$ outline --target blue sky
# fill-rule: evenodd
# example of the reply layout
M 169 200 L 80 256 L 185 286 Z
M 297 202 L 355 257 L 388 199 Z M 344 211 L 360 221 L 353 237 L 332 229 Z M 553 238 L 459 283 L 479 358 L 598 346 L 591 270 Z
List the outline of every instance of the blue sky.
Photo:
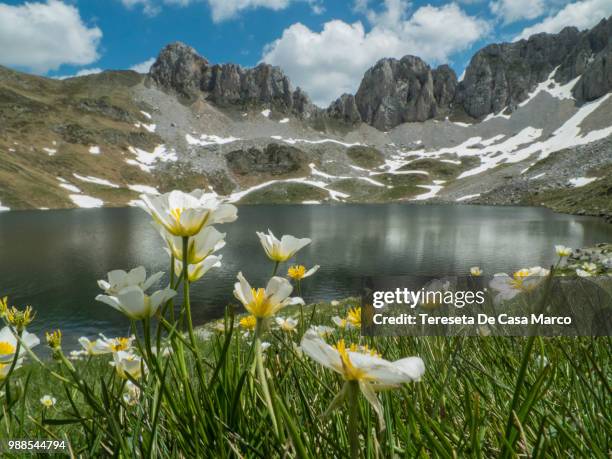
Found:
M 417 54 L 433 65 L 448 63 L 460 74 L 475 51 L 490 42 L 508 41 L 540 31 L 556 32 L 569 23 L 585 29 L 612 13 L 612 2 L 608 0 L 462 0 L 457 1 L 355 0 L 56 0 L 0 1 L 0 63 L 17 69 L 49 76 L 63 76 L 109 69 L 126 69 L 150 60 L 168 43 L 179 40 L 191 45 L 212 62 L 233 62 L 252 67 L 262 60 L 282 67 L 296 85 L 302 86 L 318 104 L 324 105 L 343 92 L 354 92 L 364 71 L 382 57 L 400 57 L 406 54 Z

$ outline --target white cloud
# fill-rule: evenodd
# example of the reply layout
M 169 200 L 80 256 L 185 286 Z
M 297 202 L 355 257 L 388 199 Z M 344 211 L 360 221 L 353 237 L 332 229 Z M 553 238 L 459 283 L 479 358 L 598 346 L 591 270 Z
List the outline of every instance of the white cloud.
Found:
M 356 5 L 372 25 L 371 30 L 366 31 L 361 21 L 349 24 L 340 20 L 333 20 L 324 24 L 320 32 L 313 31 L 301 23 L 294 24 L 284 30 L 281 37 L 264 48 L 262 61 L 282 67 L 294 83 L 306 90 L 316 104 L 324 106 L 344 92 L 355 93 L 365 71 L 383 57 L 401 57 L 407 54 L 417 55 L 433 63 L 445 62 L 453 53 L 466 49 L 489 31 L 489 26 L 485 21 L 469 16 L 454 2 L 438 8 L 430 5 L 418 8 L 410 18 L 406 17 L 407 2 L 400 0 L 385 0 L 385 7 L 382 12 L 375 12 L 367 8 L 367 2 L 359 1 Z
M 212 17 L 214 22 L 220 22 L 234 17 L 240 12 L 244 10 L 258 8 L 265 8 L 275 10 L 281 10 L 287 8 L 291 2 L 291 0 L 207 0 L 211 10 Z
M 491 11 L 494 15 L 503 20 L 504 24 L 509 24 L 521 20 L 530 20 L 541 16 L 545 11 L 545 5 L 543 0 L 499 0 L 495 1 L 492 1 L 489 5 Z
M 17 6 L 0 3 L 0 64 L 12 66 L 26 67 L 36 72 L 41 73 L 56 69 L 63 64 L 86 65 L 98 60 L 98 46 L 103 32 L 97 27 L 88 27 L 81 18 L 77 8 L 57 0 L 49 0 L 45 3 L 27 3 Z
M 194 3 L 199 0 L 121 0 L 121 2 L 126 8 L 131 9 L 138 7 L 141 7 L 144 14 L 148 16 L 155 16 L 160 13 L 162 9 L 162 5 L 169 5 L 183 7 L 189 6 L 192 3 Z
M 532 35 L 540 32 L 557 33 L 567 26 L 574 26 L 580 29 L 587 29 L 592 27 L 605 18 L 612 14 L 612 2 L 609 0 L 585 0 L 567 5 L 555 14 L 546 18 L 539 23 L 524 29 L 515 39 L 516 40 L 527 38 Z
M 163 5 L 167 5 L 185 7 L 195 3 L 205 3 L 209 6 L 212 18 L 216 23 L 235 18 L 241 12 L 247 10 L 261 8 L 265 8 L 277 11 L 287 8 L 290 4 L 301 2 L 307 3 L 310 7 L 313 14 L 319 15 L 325 13 L 325 8 L 323 4 L 323 0 L 121 0 L 122 4 L 129 9 L 140 7 L 145 14 L 149 16 L 154 16 L 160 13 Z
M 150 69 L 151 65 L 152 66 L 156 59 L 155 58 L 151 58 L 143 62 L 134 65 L 129 69 L 140 73 L 148 73 Z
M 160 6 L 153 0 L 121 0 L 122 3 L 126 8 L 131 9 L 137 7 L 141 7 L 144 13 L 149 16 L 154 16 L 158 14 L 161 10 Z
M 72 75 L 54 76 L 53 78 L 59 79 L 62 80 L 70 78 L 78 77 L 96 74 L 100 73 L 104 71 L 105 70 L 100 68 L 96 67 L 94 68 L 90 68 L 82 69 L 78 71 L 74 74 Z

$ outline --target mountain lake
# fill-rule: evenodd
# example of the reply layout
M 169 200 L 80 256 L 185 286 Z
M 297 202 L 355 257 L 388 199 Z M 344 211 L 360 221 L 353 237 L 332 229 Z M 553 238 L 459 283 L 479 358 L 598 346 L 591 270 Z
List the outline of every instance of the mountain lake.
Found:
M 479 266 L 488 274 L 536 265 L 548 266 L 556 260 L 554 245 L 561 244 L 575 248 L 612 241 L 612 225 L 595 218 L 556 214 L 544 208 L 397 204 L 271 205 L 240 206 L 237 222 L 217 226 L 227 234 L 222 267 L 213 269 L 192 286 L 192 308 L 195 322 L 200 324 L 223 315 L 225 305 L 234 301 L 232 291 L 237 272 L 242 271 L 253 286 L 263 286 L 272 271 L 272 263 L 266 258 L 255 232 L 270 229 L 278 236 L 285 234 L 311 238 L 313 242 L 298 254 L 296 261 L 308 268 L 315 264 L 322 266 L 315 275 L 303 281 L 303 295 L 306 301 L 341 299 L 359 292 L 363 275 L 443 275 L 468 274 L 470 266 Z M 0 212 L 0 296 L 9 296 L 9 303 L 21 306 L 31 304 L 37 313 L 30 330 L 42 336 L 44 331 L 61 328 L 67 350 L 76 348 L 78 336 L 94 337 L 101 332 L 109 336 L 125 335 L 129 330 L 129 322 L 122 314 L 94 299 L 100 291 L 95 281 L 106 277 L 108 270 L 145 266 L 148 273 L 168 270 L 169 259 L 164 250 L 162 240 L 144 211 L 133 208 L 110 208 Z M 278 272 L 285 275 L 287 267 L 285 263 Z

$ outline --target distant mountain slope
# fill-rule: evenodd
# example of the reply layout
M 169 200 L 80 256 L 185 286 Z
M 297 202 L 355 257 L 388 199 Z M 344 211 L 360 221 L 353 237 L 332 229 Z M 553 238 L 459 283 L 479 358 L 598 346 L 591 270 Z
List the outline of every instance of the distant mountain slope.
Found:
M 548 205 L 558 210 L 612 216 L 609 181 L 612 170 L 612 103 L 610 74 L 610 18 L 587 32 L 569 28 L 556 35 L 541 34 L 516 43 L 487 46 L 475 55 L 461 83 L 447 65 L 432 69 L 420 58 L 384 59 L 367 71 L 356 95 L 345 94 L 325 109 L 314 106 L 302 90 L 293 88 L 280 69 L 263 64 L 248 70 L 233 64 L 211 64 L 186 45 L 175 43 L 164 48 L 147 76 L 131 72 L 110 72 L 60 81 L 38 77 L 0 68 L 0 210 L 34 208 L 85 207 L 133 205 L 140 192 L 160 193 L 173 188 L 207 188 L 235 202 L 381 202 L 399 200 Z

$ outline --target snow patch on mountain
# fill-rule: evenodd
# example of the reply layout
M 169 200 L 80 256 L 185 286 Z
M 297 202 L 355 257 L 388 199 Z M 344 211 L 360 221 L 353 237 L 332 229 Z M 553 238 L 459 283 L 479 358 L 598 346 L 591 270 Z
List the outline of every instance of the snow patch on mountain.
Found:
M 575 178 L 571 178 L 568 182 L 572 187 L 576 188 L 585 186 L 597 180 L 597 178 L 579 177 Z
M 97 208 L 102 207 L 105 203 L 101 200 L 93 197 L 77 194 L 73 194 L 68 196 L 73 202 L 77 206 L 81 208 Z
M 134 154 L 137 158 L 125 160 L 128 164 L 140 167 L 140 169 L 146 172 L 151 172 L 151 171 L 156 162 L 174 162 L 178 160 L 177 154 L 173 149 L 167 150 L 166 146 L 163 144 L 156 147 L 153 152 L 148 152 L 144 150 L 130 146 L 128 149 L 130 153 Z
M 364 146 L 360 143 L 350 143 L 344 142 L 334 139 L 327 138 L 316 140 L 301 139 L 289 138 L 284 138 L 278 135 L 273 135 L 269 137 L 273 138 L 271 139 L 282 141 L 288 144 L 293 145 L 300 143 L 318 145 L 316 144 L 332 143 L 336 144 L 341 145 L 348 148 L 355 146 Z
M 113 183 L 105 179 L 98 178 L 90 176 L 82 176 L 78 174 L 74 173 L 73 172 L 73 176 L 79 180 L 82 181 L 112 188 L 119 188 L 119 185 Z
M 143 193 L 147 194 L 158 195 L 160 194 L 158 190 L 154 187 L 146 185 L 142 185 L 136 184 L 134 185 L 128 185 L 128 188 L 133 191 L 139 193 Z
M 235 137 L 231 136 L 227 137 L 222 137 L 217 135 L 201 134 L 199 138 L 196 138 L 189 134 L 186 134 L 185 138 L 189 145 L 205 146 L 214 145 L 221 145 L 241 140 L 240 138 Z

